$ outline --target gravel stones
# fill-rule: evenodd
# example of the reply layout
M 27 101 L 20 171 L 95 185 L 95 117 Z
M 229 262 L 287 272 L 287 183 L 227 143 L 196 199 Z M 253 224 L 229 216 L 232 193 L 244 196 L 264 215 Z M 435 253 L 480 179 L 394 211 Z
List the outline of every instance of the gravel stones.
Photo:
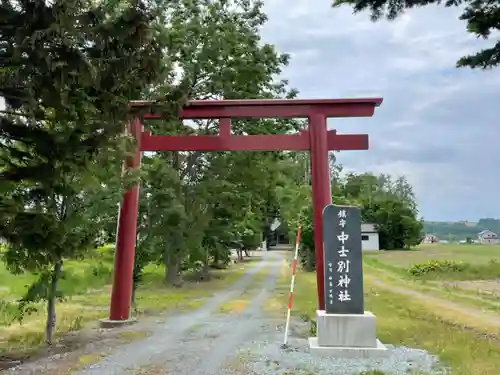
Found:
M 334 358 L 330 359 L 312 357 L 308 352 L 308 340 L 301 338 L 291 338 L 287 349 L 281 349 L 281 344 L 279 336 L 263 341 L 253 343 L 249 350 L 245 350 L 247 366 L 253 373 L 261 375 L 357 375 L 366 371 L 378 370 L 381 374 L 394 375 L 422 374 L 443 375 L 448 373 L 446 368 L 440 364 L 437 357 L 428 353 L 424 350 L 386 345 L 389 350 L 389 354 L 382 358 L 352 359 Z

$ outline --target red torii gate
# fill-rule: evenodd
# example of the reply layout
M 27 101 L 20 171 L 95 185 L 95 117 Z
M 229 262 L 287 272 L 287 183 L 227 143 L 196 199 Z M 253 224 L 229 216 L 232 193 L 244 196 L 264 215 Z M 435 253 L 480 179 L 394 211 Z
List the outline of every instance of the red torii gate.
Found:
M 318 309 L 324 309 L 325 303 L 324 287 L 322 213 L 325 206 L 331 203 L 331 188 L 328 159 L 328 150 L 368 150 L 368 134 L 336 134 L 335 130 L 327 131 L 326 120 L 330 117 L 369 117 L 373 115 L 375 108 L 382 103 L 382 98 L 365 98 L 361 99 L 339 99 L 283 100 L 279 99 L 263 100 L 199 100 L 191 101 L 181 110 L 180 119 L 219 119 L 219 136 L 153 136 L 150 131 L 144 131 L 140 119 L 136 118 L 129 124 L 129 131 L 137 140 L 136 154 L 125 162 L 125 168 L 140 168 L 141 152 L 148 151 L 267 151 L 287 150 L 310 151 L 314 224 L 314 235 L 316 262 Z M 138 184 L 128 190 L 124 195 L 119 213 L 117 233 L 114 273 L 109 321 L 126 321 L 129 317 L 132 289 L 132 282 L 136 237 L 139 191 Z M 231 135 L 231 118 L 308 118 L 308 129 L 295 134 L 263 135 Z M 152 108 L 160 109 L 162 105 L 151 101 L 131 101 L 132 111 L 142 111 Z M 162 119 L 163 115 L 155 113 L 142 114 L 142 119 Z

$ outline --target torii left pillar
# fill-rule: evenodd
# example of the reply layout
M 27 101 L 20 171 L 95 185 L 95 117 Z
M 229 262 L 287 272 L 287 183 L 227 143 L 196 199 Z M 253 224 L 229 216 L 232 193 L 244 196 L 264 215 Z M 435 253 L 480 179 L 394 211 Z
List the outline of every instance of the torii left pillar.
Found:
M 125 192 L 120 207 L 116 235 L 116 245 L 114 270 L 109 319 L 105 319 L 101 320 L 101 327 L 112 327 L 132 323 L 136 320 L 130 318 L 130 309 L 133 284 L 133 277 L 136 235 L 137 229 L 137 216 L 139 200 L 139 182 L 131 187 Z M 140 168 L 141 158 L 141 144 L 142 125 L 139 119 L 134 119 L 128 124 L 127 129 L 128 134 L 134 138 L 136 143 L 134 153 L 125 160 L 123 167 L 123 173 L 127 170 Z

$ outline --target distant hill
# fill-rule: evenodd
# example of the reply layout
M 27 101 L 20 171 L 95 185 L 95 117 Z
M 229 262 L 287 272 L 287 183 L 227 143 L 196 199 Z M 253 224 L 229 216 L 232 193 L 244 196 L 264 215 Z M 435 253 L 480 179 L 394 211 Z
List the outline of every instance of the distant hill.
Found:
M 484 218 L 486 219 L 480 219 L 477 223 L 465 221 L 455 222 L 440 222 L 424 221 L 424 228 L 425 234 L 432 234 L 436 236 L 441 240 L 457 241 L 464 240 L 468 237 L 475 239 L 477 238 L 477 234 L 483 230 L 489 230 L 500 234 L 500 219 Z

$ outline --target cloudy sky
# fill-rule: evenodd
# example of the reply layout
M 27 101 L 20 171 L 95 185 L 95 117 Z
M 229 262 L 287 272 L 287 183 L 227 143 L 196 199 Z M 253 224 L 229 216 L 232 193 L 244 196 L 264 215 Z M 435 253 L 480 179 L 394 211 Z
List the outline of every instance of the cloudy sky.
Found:
M 459 10 L 431 7 L 410 11 L 396 22 L 380 21 L 372 24 L 368 14 L 353 15 L 349 8 L 330 9 L 331 0 L 264 0 L 269 21 L 263 31 L 264 40 L 292 56 L 291 63 L 285 74 L 292 86 L 300 90 L 300 97 L 323 98 L 380 96 L 385 99 L 372 118 L 329 120 L 329 127 L 345 133 L 369 133 L 371 150 L 342 152 L 337 159 L 348 170 L 405 175 L 414 187 L 422 215 L 428 220 L 476 220 L 483 217 L 500 217 L 500 107 L 500 68 L 489 71 L 477 71 L 465 68 L 455 69 L 455 63 L 458 58 L 481 47 L 485 43 L 466 33 L 464 23 L 458 19 Z

